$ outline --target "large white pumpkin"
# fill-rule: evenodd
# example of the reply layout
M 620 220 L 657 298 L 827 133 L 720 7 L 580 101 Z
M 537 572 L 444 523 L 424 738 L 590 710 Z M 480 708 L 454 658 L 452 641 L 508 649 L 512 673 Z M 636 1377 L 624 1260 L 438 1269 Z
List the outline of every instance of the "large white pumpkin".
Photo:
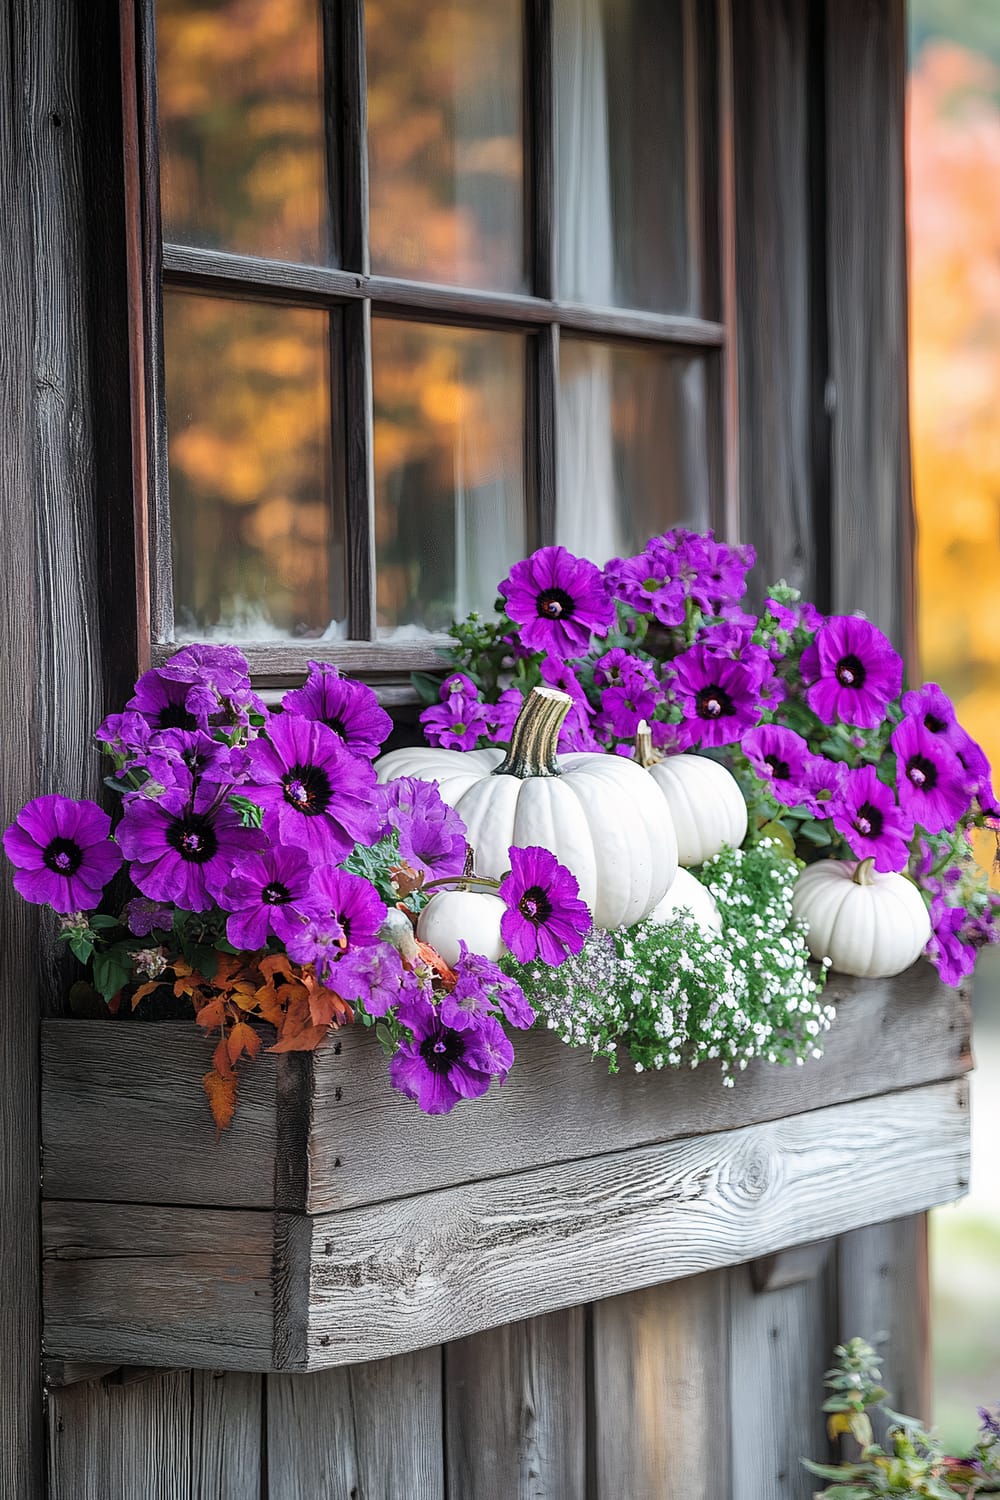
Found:
M 665 799 L 672 815 L 677 840 L 679 865 L 686 867 L 699 865 L 720 852 L 725 845 L 739 849 L 746 835 L 749 820 L 746 803 L 737 781 L 724 766 L 704 756 L 683 754 L 659 758 L 653 750 L 648 728 L 641 724 L 636 739 L 636 757 Z
M 709 890 L 685 868 L 679 868 L 674 881 L 664 897 L 651 914 L 649 920 L 661 925 L 669 923 L 680 910 L 685 909 L 690 912 L 700 929 L 707 935 L 720 935 L 722 931 L 722 919 L 715 899 Z
M 871 858 L 860 862 L 823 860 L 806 867 L 799 875 L 792 896 L 793 914 L 808 924 L 807 943 L 814 958 L 830 958 L 834 971 L 859 977 L 880 978 L 899 974 L 916 961 L 931 936 L 928 910 L 916 886 L 901 874 L 875 872 Z
M 406 775 L 438 783 L 442 796 L 464 819 L 478 875 L 499 878 L 510 868 L 509 847 L 538 845 L 548 849 L 574 874 L 597 927 L 612 929 L 638 922 L 658 906 L 677 871 L 677 846 L 669 808 L 644 769 L 619 756 L 581 753 L 556 756 L 559 728 L 573 700 L 553 688 L 538 687 L 528 696 L 512 733 L 510 750 L 451 751 L 431 748 L 400 749 L 383 756 L 374 764 L 381 783 Z
M 487 892 L 457 889 L 438 891 L 420 912 L 416 929 L 417 937 L 432 947 L 452 967 L 460 960 L 460 941 L 464 941 L 469 951 L 496 962 L 505 950 L 500 930 L 501 921 L 507 910 L 505 903 L 497 896 Z

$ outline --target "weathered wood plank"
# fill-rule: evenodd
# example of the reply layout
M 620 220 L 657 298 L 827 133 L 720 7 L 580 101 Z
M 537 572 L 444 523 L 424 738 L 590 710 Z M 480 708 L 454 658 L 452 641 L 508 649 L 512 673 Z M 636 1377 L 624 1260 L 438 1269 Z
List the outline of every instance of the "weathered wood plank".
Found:
M 968 1177 L 968 1090 L 965 1082 L 948 1082 L 744 1129 L 634 1150 L 312 1219 L 313 1255 L 308 1342 L 310 1368 L 387 1355 L 600 1297 L 729 1265 L 959 1196 Z
M 593 1410 L 591 1428 L 595 1500 L 713 1500 L 730 1494 L 728 1423 L 728 1273 L 720 1271 L 598 1302 L 593 1306 L 592 1371 Z
M 94 1381 L 51 1394 L 48 1427 L 49 1464 L 48 1500 L 183 1500 L 209 1500 L 209 1493 L 192 1487 L 191 1460 L 192 1387 L 189 1371 L 166 1373 L 151 1381 L 127 1385 Z
M 586 1389 L 584 1309 L 577 1307 L 507 1325 L 445 1345 L 445 1433 L 447 1448 L 448 1500 L 576 1500 L 586 1492 Z
M 188 1024 L 129 1025 L 88 1021 L 54 1021 L 43 1025 L 43 1136 L 45 1196 L 81 1200 L 209 1204 L 222 1207 L 278 1207 L 321 1212 L 704 1132 L 725 1130 L 957 1075 L 970 1066 L 968 1001 L 940 984 L 930 966 L 922 962 L 896 980 L 863 983 L 834 976 L 828 990 L 839 1011 L 822 1059 L 791 1070 L 761 1063 L 740 1076 L 736 1089 L 723 1089 L 715 1068 L 637 1075 L 627 1069 L 614 1077 L 582 1050 L 569 1048 L 542 1030 L 518 1038 L 518 1059 L 506 1085 L 446 1118 L 423 1116 L 390 1087 L 382 1051 L 367 1030 L 350 1028 L 316 1056 L 308 1163 L 300 1157 L 310 1108 L 310 1059 L 264 1057 L 243 1073 L 235 1125 L 217 1142 L 198 1081 L 205 1067 L 205 1040 Z M 93 1141 L 104 1138 L 130 1141 L 130 1152 L 95 1151 Z M 277 1133 L 269 1112 L 280 1097 Z
M 45 1341 L 47 1352 L 64 1358 L 121 1363 L 257 1370 L 269 1369 L 272 1360 L 274 1216 L 266 1213 L 68 1203 L 56 1202 L 43 1207 Z
M 831 437 L 831 512 L 832 606 L 840 610 L 862 609 L 900 645 L 912 646 L 912 550 L 914 530 L 908 444 L 907 325 L 904 178 L 906 33 L 904 0 L 828 0 L 825 6 L 827 265 L 830 380 L 834 410 Z
M 411 1354 L 308 1376 L 273 1376 L 268 1379 L 266 1419 L 267 1494 L 270 1500 L 345 1500 L 352 1496 L 369 1500 L 444 1500 L 444 1479 L 440 1348 L 432 1347 Z
M 261 1467 L 262 1457 L 263 1376 L 212 1370 L 197 1370 L 191 1373 L 192 1388 L 191 1453 L 190 1459 L 192 1500 L 260 1500 L 262 1489 Z
M 730 1276 L 730 1339 L 731 1359 L 730 1420 L 734 1461 L 730 1500 L 811 1500 L 817 1484 L 799 1462 L 805 1456 L 822 1461 L 828 1452 L 824 1417 L 820 1409 L 825 1394 L 821 1380 L 829 1362 L 835 1324 L 834 1277 L 828 1266 L 813 1279 L 769 1292 L 757 1293 L 746 1268 L 733 1268 Z
M 839 1303 L 838 1342 L 858 1335 L 876 1345 L 881 1356 L 883 1378 L 893 1409 L 929 1420 L 931 1416 L 928 1249 L 926 1215 L 920 1214 L 870 1226 L 845 1235 L 839 1242 L 837 1259 Z M 884 1436 L 885 1423 L 875 1422 Z
M 244 1369 L 320 1369 L 395 1355 L 607 1295 L 712 1270 L 958 1197 L 968 1179 L 968 1089 L 964 1081 L 951 1081 L 764 1124 L 600 1157 L 319 1216 L 209 1209 L 50 1203 L 44 1209 L 46 1341 L 50 1354 L 69 1359 Z

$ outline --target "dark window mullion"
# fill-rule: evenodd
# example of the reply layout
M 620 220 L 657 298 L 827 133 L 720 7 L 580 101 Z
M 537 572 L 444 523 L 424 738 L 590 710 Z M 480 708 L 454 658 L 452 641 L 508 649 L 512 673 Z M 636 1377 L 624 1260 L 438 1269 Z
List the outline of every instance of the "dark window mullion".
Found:
M 373 423 L 371 353 L 371 302 L 365 298 L 344 304 L 342 317 L 343 345 L 342 439 L 345 449 L 346 518 L 348 559 L 348 631 L 352 640 L 374 640 L 376 632 L 376 595 L 374 522 Z M 323 0 L 326 31 L 335 35 L 336 57 L 327 56 L 327 70 L 336 83 L 338 108 L 327 129 L 338 136 L 336 158 L 340 170 L 338 247 L 343 269 L 365 279 L 370 269 L 368 203 L 367 78 L 363 0 Z
M 555 295 L 554 82 L 552 0 L 525 0 L 524 70 L 525 74 L 526 169 L 528 254 L 531 289 L 535 297 L 552 303 Z M 531 547 L 553 543 L 555 534 L 556 480 L 556 436 L 559 330 L 555 322 L 548 322 L 528 344 L 525 439 L 527 532 Z

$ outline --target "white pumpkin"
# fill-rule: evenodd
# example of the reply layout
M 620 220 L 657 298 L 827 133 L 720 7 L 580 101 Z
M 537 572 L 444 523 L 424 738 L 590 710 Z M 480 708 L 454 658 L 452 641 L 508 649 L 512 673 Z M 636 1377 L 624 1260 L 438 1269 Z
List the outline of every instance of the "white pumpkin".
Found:
M 823 860 L 806 867 L 799 875 L 792 896 L 793 915 L 808 924 L 807 943 L 814 958 L 829 958 L 834 971 L 859 977 L 880 978 L 899 974 L 916 961 L 931 936 L 929 912 L 916 886 L 901 874 L 875 872 L 871 858 L 859 862 Z
M 662 925 L 670 922 L 680 910 L 685 909 L 690 912 L 700 929 L 707 935 L 719 935 L 722 931 L 722 920 L 714 896 L 701 882 L 686 869 L 679 867 L 674 881 L 662 900 L 650 915 L 649 921 Z
M 498 960 L 505 950 L 499 927 L 507 908 L 504 902 L 493 893 L 456 889 L 439 891 L 420 912 L 417 923 L 417 937 L 436 950 L 449 966 L 454 966 L 460 959 L 460 941 L 464 941 L 468 950 L 494 961 Z
M 668 807 L 647 774 L 632 761 L 613 755 L 578 753 L 556 757 L 559 728 L 572 703 L 570 696 L 549 687 L 536 687 L 527 698 L 512 733 L 509 752 L 493 749 L 465 752 L 420 748 L 392 751 L 375 762 L 380 783 L 407 775 L 438 782 L 442 796 L 463 818 L 479 875 L 500 879 L 510 868 L 509 847 L 538 845 L 548 849 L 574 874 L 597 927 L 611 929 L 638 922 L 654 909 L 669 888 L 677 869 L 676 839 Z
M 681 754 L 659 758 L 653 749 L 648 727 L 641 723 L 636 738 L 636 757 L 664 797 L 671 812 L 677 839 L 679 865 L 686 867 L 699 865 L 720 852 L 725 845 L 739 849 L 747 833 L 748 817 L 746 802 L 737 782 L 727 768 L 705 756 Z

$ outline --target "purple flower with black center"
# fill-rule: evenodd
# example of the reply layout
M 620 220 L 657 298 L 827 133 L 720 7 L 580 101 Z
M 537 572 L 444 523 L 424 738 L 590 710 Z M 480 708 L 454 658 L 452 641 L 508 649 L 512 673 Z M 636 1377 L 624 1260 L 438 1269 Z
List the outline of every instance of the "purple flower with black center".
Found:
M 294 714 L 282 714 L 273 716 L 266 737 L 257 738 L 249 747 L 247 780 L 240 792 L 263 809 L 265 827 L 274 843 L 290 844 L 305 849 L 314 863 L 337 863 L 359 842 L 369 845 L 377 839 L 378 815 L 373 798 L 376 776 L 370 762 L 351 753 L 326 725 Z
M 478 1017 L 490 1014 L 498 1007 L 509 1024 L 519 1029 L 528 1029 L 534 1024 L 535 1014 L 519 984 L 503 972 L 497 964 L 481 955 L 470 952 L 464 941 L 460 940 L 460 958 L 455 967 L 457 982 L 451 992 L 444 996 L 441 1003 L 441 1016 L 444 1023 L 461 1030 L 473 1024 Z
M 390 1063 L 390 1079 L 394 1086 L 417 1103 L 423 1113 L 446 1114 L 462 1099 L 477 1098 L 486 1093 L 494 1076 L 504 1081 L 513 1061 L 513 1049 L 498 1022 L 491 1016 L 480 1016 L 472 1026 L 456 1029 L 444 1023 L 437 1007 L 422 995 L 407 999 L 397 1012 L 398 1019 L 413 1035 L 404 1041 Z
M 141 715 L 153 731 L 175 729 L 208 732 L 210 711 L 193 691 L 193 685 L 184 679 L 167 675 L 165 669 L 155 668 L 143 674 L 137 681 L 134 694 L 125 707 Z
M 673 692 L 682 709 L 683 720 L 677 727 L 679 744 L 685 750 L 697 745 L 717 746 L 736 742 L 760 720 L 760 701 L 758 684 L 753 672 L 743 663 L 718 655 L 703 645 L 696 645 L 674 659 L 672 665 L 674 673 Z
M 902 709 L 906 716 L 917 720 L 928 733 L 952 739 L 958 728 L 954 706 L 947 694 L 936 683 L 926 683 L 919 689 L 909 691 L 902 696 Z
M 173 902 L 191 912 L 202 912 L 221 902 L 223 890 L 240 858 L 266 845 L 263 831 L 243 826 L 241 818 L 212 782 L 194 783 L 187 772 L 177 782 L 159 801 L 130 798 L 117 831 L 117 839 L 131 866 L 132 880 L 142 894 L 158 901 Z
M 313 872 L 310 888 L 313 913 L 305 924 L 286 940 L 287 953 L 298 963 L 312 963 L 321 982 L 336 988 L 335 970 L 343 956 L 355 949 L 375 944 L 386 913 L 385 905 L 369 881 L 350 872 L 327 865 Z
M 976 798 L 983 813 L 990 818 L 1000 818 L 1000 808 L 992 784 L 990 763 L 983 749 L 966 731 L 957 724 L 949 738 L 961 765 L 967 773 L 970 790 Z
M 601 696 L 601 707 L 597 722 L 598 732 L 609 734 L 618 739 L 633 739 L 641 722 L 651 720 L 661 699 L 659 693 L 650 686 L 630 685 L 613 686 L 604 690 Z
M 237 863 L 223 893 L 221 904 L 231 914 L 227 921 L 227 939 L 234 947 L 246 951 L 255 951 L 264 947 L 270 936 L 285 944 L 297 934 L 317 906 L 313 891 L 313 868 L 303 849 L 278 846 L 241 858 Z
M 93 801 L 68 799 L 58 795 L 43 795 L 27 803 L 3 833 L 4 848 L 15 869 L 13 883 L 20 895 L 30 903 L 50 905 L 57 913 L 66 914 L 93 910 L 99 903 L 105 886 L 122 864 L 121 850 L 111 839 L 111 819 Z
M 932 933 L 926 951 L 944 983 L 955 986 L 973 972 L 976 960 L 976 949 L 974 945 L 964 941 L 962 937 L 967 915 L 965 908 L 949 906 L 941 897 L 934 897 L 930 906 Z
M 913 823 L 908 813 L 898 806 L 891 789 L 878 779 L 874 768 L 870 765 L 847 771 L 827 807 L 827 814 L 858 860 L 873 857 L 876 870 L 886 873 L 899 872 L 905 869 L 909 858 L 909 843 L 913 835 Z
M 686 617 L 686 594 L 684 585 L 676 576 L 673 557 L 667 551 L 650 546 L 637 556 L 625 560 L 615 559 L 606 566 L 605 575 L 613 595 L 640 613 L 650 615 L 666 628 L 683 625 Z
M 954 829 L 968 810 L 971 802 L 973 778 L 945 737 L 929 733 L 917 719 L 907 717 L 892 731 L 891 744 L 897 756 L 897 787 L 900 804 L 920 827 L 932 834 Z
M 902 682 L 902 660 L 885 635 L 867 620 L 851 616 L 833 616 L 824 621 L 810 645 L 802 653 L 800 671 L 807 686 L 805 695 L 808 706 L 828 725 L 839 721 L 857 728 L 876 728 L 884 721 L 888 704 L 899 695 Z
M 552 967 L 560 965 L 569 954 L 579 953 L 592 926 L 591 914 L 579 895 L 578 883 L 570 871 L 560 864 L 549 850 L 536 846 L 510 848 L 511 871 L 500 884 L 498 893 L 508 908 L 501 921 L 501 936 L 512 953 L 522 963 L 539 958 Z
M 418 991 L 418 980 L 412 971 L 406 969 L 396 948 L 380 941 L 348 952 L 336 962 L 335 975 L 338 995 L 352 1004 L 361 1004 L 369 1016 L 381 1018 Z
M 641 668 L 640 676 L 652 675 L 647 664 L 638 660 L 633 654 L 618 646 L 605 653 L 596 660 L 594 666 L 594 684 L 600 688 L 624 685 L 636 675 L 637 669 Z
M 344 746 L 355 754 L 370 759 L 376 756 L 392 728 L 392 719 L 380 705 L 372 688 L 342 676 L 336 666 L 310 661 L 307 681 L 302 687 L 286 693 L 283 701 L 285 710 L 324 724 L 335 734 Z
M 561 546 L 548 546 L 538 550 L 527 559 L 515 565 L 508 576 L 499 586 L 499 593 L 505 599 L 508 616 L 520 627 L 520 639 L 530 650 L 553 654 L 561 659 L 585 655 L 592 635 L 605 636 L 614 622 L 615 612 L 601 572 L 592 562 L 576 557 Z
M 247 751 L 239 747 L 232 747 L 200 731 L 168 730 L 153 735 L 144 750 L 128 762 L 130 766 L 141 768 L 151 780 L 164 788 L 170 787 L 187 773 L 194 778 L 231 786 L 239 782 L 246 771 L 248 763 Z
M 480 737 L 488 734 L 488 721 L 485 706 L 476 698 L 469 697 L 462 693 L 455 693 L 445 701 L 424 709 L 420 715 L 420 721 L 424 728 L 425 739 L 429 745 L 464 751 L 474 749 Z
M 134 897 L 127 903 L 124 913 L 124 921 L 133 936 L 146 937 L 158 930 L 168 932 L 172 929 L 173 917 L 173 908 L 165 903 L 157 902 L 145 897 Z
M 809 795 L 808 784 L 808 771 L 810 755 L 806 741 L 793 730 L 777 725 L 764 725 L 750 731 L 743 737 L 742 749 L 759 777 L 767 783 L 769 790 L 777 801 L 788 807 L 800 806 Z

